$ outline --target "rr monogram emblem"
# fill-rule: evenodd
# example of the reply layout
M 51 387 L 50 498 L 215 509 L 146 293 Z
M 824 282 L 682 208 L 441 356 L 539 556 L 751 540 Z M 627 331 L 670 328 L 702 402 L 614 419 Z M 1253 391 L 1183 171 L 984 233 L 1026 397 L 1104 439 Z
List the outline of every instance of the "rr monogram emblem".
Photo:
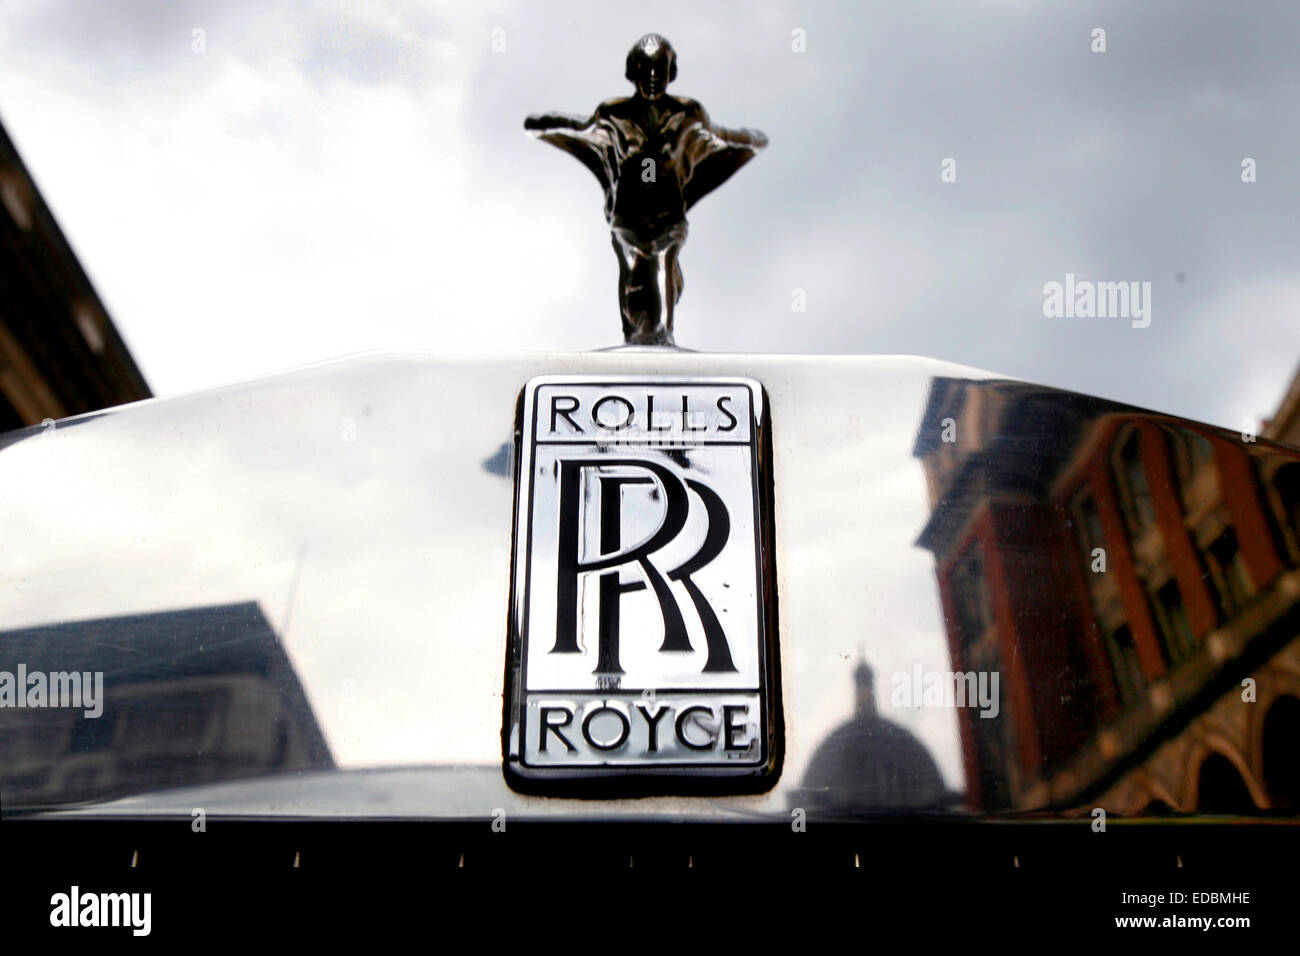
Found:
M 560 461 L 560 487 L 556 635 L 552 653 L 577 653 L 577 613 L 580 573 L 599 571 L 599 649 L 595 674 L 624 674 L 619 655 L 620 596 L 651 586 L 665 625 L 660 651 L 688 651 L 692 649 L 685 622 L 669 582 L 680 581 L 691 599 L 702 626 L 708 654 L 703 672 L 736 671 L 721 623 L 691 574 L 712 562 L 724 549 L 731 531 L 726 505 L 718 494 L 698 479 L 681 479 L 665 464 L 644 460 L 597 457 Z M 664 514 L 657 531 L 633 547 L 624 548 L 621 531 L 624 485 L 656 483 L 663 494 Z M 684 531 L 693 493 L 707 514 L 707 531 L 697 552 L 665 574 L 655 566 L 652 556 Z M 589 561 L 578 560 L 583 476 L 591 471 L 598 474 L 600 555 Z M 622 584 L 620 568 L 636 563 L 645 580 Z
M 766 423 L 762 388 L 750 379 L 678 380 L 543 377 L 528 383 L 521 408 L 518 484 L 506 717 L 503 731 L 508 779 L 515 787 L 540 790 L 557 783 L 581 788 L 635 781 L 636 792 L 646 792 L 648 773 L 657 789 L 686 790 L 692 777 L 738 790 L 770 787 L 779 763 L 778 713 L 773 696 L 775 661 Z

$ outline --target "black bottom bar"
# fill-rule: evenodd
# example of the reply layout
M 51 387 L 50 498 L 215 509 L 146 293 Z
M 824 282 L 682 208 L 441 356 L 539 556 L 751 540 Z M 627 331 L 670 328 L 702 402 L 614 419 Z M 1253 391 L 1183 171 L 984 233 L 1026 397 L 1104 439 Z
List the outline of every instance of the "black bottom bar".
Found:
M 58 895 L 118 893 L 150 893 L 150 937 L 197 941 L 219 932 L 258 938 L 264 925 L 298 938 L 350 928 L 413 926 L 449 943 L 468 929 L 500 942 L 505 919 L 516 944 L 579 942 L 589 919 L 635 938 L 649 920 L 688 915 L 721 935 L 784 922 L 808 929 L 857 925 L 867 940 L 899 928 L 918 943 L 949 934 L 987 943 L 1026 933 L 1131 935 L 1153 941 L 1192 931 L 1220 941 L 1263 931 L 1271 938 L 1294 939 L 1297 924 L 1290 865 L 1300 854 L 1300 824 L 1110 823 L 1102 834 L 1083 823 L 808 823 L 803 833 L 785 825 L 593 824 L 528 822 L 482 823 L 206 821 L 206 832 L 194 832 L 188 819 L 174 822 L 9 820 L 0 825 L 5 881 L 6 934 L 131 938 L 130 927 L 70 928 L 50 926 Z M 1250 926 L 1187 926 L 1188 921 L 1244 919 Z M 1118 920 L 1154 918 L 1150 927 L 1117 924 Z

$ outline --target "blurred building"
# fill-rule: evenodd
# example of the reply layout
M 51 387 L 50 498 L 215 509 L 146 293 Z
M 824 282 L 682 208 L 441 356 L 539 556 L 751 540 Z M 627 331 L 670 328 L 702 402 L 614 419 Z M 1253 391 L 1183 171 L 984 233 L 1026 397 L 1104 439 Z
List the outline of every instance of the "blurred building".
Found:
M 149 397 L 150 390 L 89 280 L 41 196 L 6 131 L 0 125 L 0 432 Z
M 987 810 L 1088 809 L 1097 805 L 1122 815 L 1167 812 L 1243 812 L 1300 808 L 1295 742 L 1300 730 L 1300 455 L 1229 432 L 1021 383 L 937 379 L 932 387 L 914 451 L 926 471 L 932 511 L 918 542 L 933 552 L 954 670 L 998 671 L 1004 704 L 996 720 L 958 711 L 970 803 Z
M 277 635 L 256 602 L 242 603 L 55 624 L 0 633 L 0 671 L 10 673 L 76 674 L 91 665 L 102 674 L 101 714 L 89 717 L 81 707 L 6 707 L 0 710 L 0 791 L 8 807 L 43 807 L 237 779 L 334 768 L 334 762 L 307 695 Z
M 1266 437 L 1300 447 L 1300 369 L 1298 369 L 1275 415 L 1263 428 L 1263 433 Z

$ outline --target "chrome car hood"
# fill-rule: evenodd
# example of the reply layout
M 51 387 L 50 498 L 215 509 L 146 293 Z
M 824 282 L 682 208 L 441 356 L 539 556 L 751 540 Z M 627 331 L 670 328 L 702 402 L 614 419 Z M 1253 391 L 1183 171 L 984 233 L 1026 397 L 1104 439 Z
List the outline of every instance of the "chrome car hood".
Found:
M 196 805 L 238 816 L 478 818 L 492 816 L 705 820 L 900 813 L 1078 815 L 1103 805 L 1121 814 L 1214 810 L 1186 754 L 1189 727 L 1211 719 L 1239 729 L 1242 761 L 1257 760 L 1269 695 L 1287 692 L 1279 676 L 1248 706 L 1237 703 L 1243 679 L 1300 663 L 1300 548 L 1297 541 L 1299 451 L 1257 438 L 920 358 L 703 354 L 657 349 L 587 353 L 370 354 L 212 391 L 130 405 L 0 435 L 0 673 L 102 673 L 102 712 L 35 706 L 0 707 L 0 793 L 5 813 L 185 815 Z M 516 406 L 528 379 L 556 373 L 742 376 L 760 381 L 770 406 L 783 764 L 766 793 L 578 799 L 516 792 L 503 776 L 503 694 L 512 549 Z M 1249 813 L 1284 808 L 1262 770 L 1234 760 L 1254 805 L 1226 809 Z M 975 674 L 966 706 L 930 690 L 964 672 Z M 1234 552 L 1214 552 L 1224 527 L 1233 529 Z M 1091 543 L 1107 551 L 1099 573 Z

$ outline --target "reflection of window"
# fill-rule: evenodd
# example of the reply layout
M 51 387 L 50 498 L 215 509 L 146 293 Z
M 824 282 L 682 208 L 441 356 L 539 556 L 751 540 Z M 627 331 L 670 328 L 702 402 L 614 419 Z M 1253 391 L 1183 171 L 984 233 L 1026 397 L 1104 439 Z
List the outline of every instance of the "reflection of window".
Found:
M 1185 513 L 1193 510 L 1193 490 L 1197 474 L 1213 461 L 1213 452 L 1211 444 L 1204 436 L 1188 430 L 1179 429 L 1174 431 L 1172 448 L 1176 475 L 1179 487 L 1180 497 Z
M 963 647 L 966 667 L 977 672 L 1003 673 L 998 645 L 992 630 L 993 623 L 987 588 L 982 550 L 977 542 L 966 551 L 954 566 L 951 576 L 951 590 L 958 636 Z M 982 805 L 990 809 L 1005 809 L 1011 806 L 1010 796 L 1015 770 L 1013 755 L 1016 749 L 1010 710 L 1004 707 L 996 718 L 977 718 L 970 722 L 980 770 L 978 783 Z
M 1195 646 L 1195 640 L 1176 580 L 1171 578 L 1152 595 L 1151 603 L 1167 661 L 1172 664 L 1177 664 L 1190 654 Z
M 985 583 L 982 555 L 978 545 L 969 549 L 954 568 L 952 575 L 952 591 L 958 626 L 962 642 L 967 647 L 978 640 L 992 624 Z
M 1128 624 L 1122 624 L 1114 629 L 1103 627 L 1107 647 L 1111 657 L 1118 694 L 1125 708 L 1131 707 L 1141 701 L 1145 694 L 1146 681 Z
M 1117 477 L 1120 490 L 1124 518 L 1130 532 L 1135 538 L 1140 536 L 1155 523 L 1155 513 L 1150 491 L 1143 465 L 1139 442 L 1140 436 L 1136 430 L 1130 430 L 1121 448 L 1117 465 Z
M 1281 509 L 1280 518 L 1286 530 L 1290 532 L 1294 544 L 1300 547 L 1300 464 L 1289 464 L 1279 469 L 1273 479 L 1273 483 Z
M 1073 504 L 1079 539 L 1084 552 L 1085 564 L 1089 571 L 1088 580 L 1093 606 L 1111 664 L 1118 695 L 1124 708 L 1132 707 L 1144 697 L 1146 684 L 1130 629 L 1122 617 L 1115 621 L 1116 614 L 1107 614 L 1100 588 L 1101 575 L 1091 574 L 1094 549 L 1105 547 L 1105 539 L 1100 517 L 1091 493 L 1085 490 L 1076 497 Z
M 1235 533 L 1231 528 L 1226 528 L 1214 541 L 1205 552 L 1205 559 L 1211 584 L 1223 620 L 1231 617 L 1248 601 L 1253 591 L 1249 575 L 1242 558 Z
M 1100 517 L 1094 500 L 1090 492 L 1084 491 L 1075 500 L 1073 506 L 1080 543 L 1083 549 L 1086 567 L 1091 569 L 1094 549 L 1105 549 L 1105 537 Z
M 1275 480 L 1278 493 L 1294 530 L 1300 531 L 1300 465 L 1293 464 L 1280 469 Z
M 1012 805 L 1010 794 L 1012 784 L 1011 777 L 1015 774 L 1014 753 L 1014 736 L 1011 725 L 1011 709 L 1003 708 L 995 718 L 976 717 L 969 722 L 972 729 L 979 770 L 978 781 L 982 805 L 988 810 L 1009 809 Z

